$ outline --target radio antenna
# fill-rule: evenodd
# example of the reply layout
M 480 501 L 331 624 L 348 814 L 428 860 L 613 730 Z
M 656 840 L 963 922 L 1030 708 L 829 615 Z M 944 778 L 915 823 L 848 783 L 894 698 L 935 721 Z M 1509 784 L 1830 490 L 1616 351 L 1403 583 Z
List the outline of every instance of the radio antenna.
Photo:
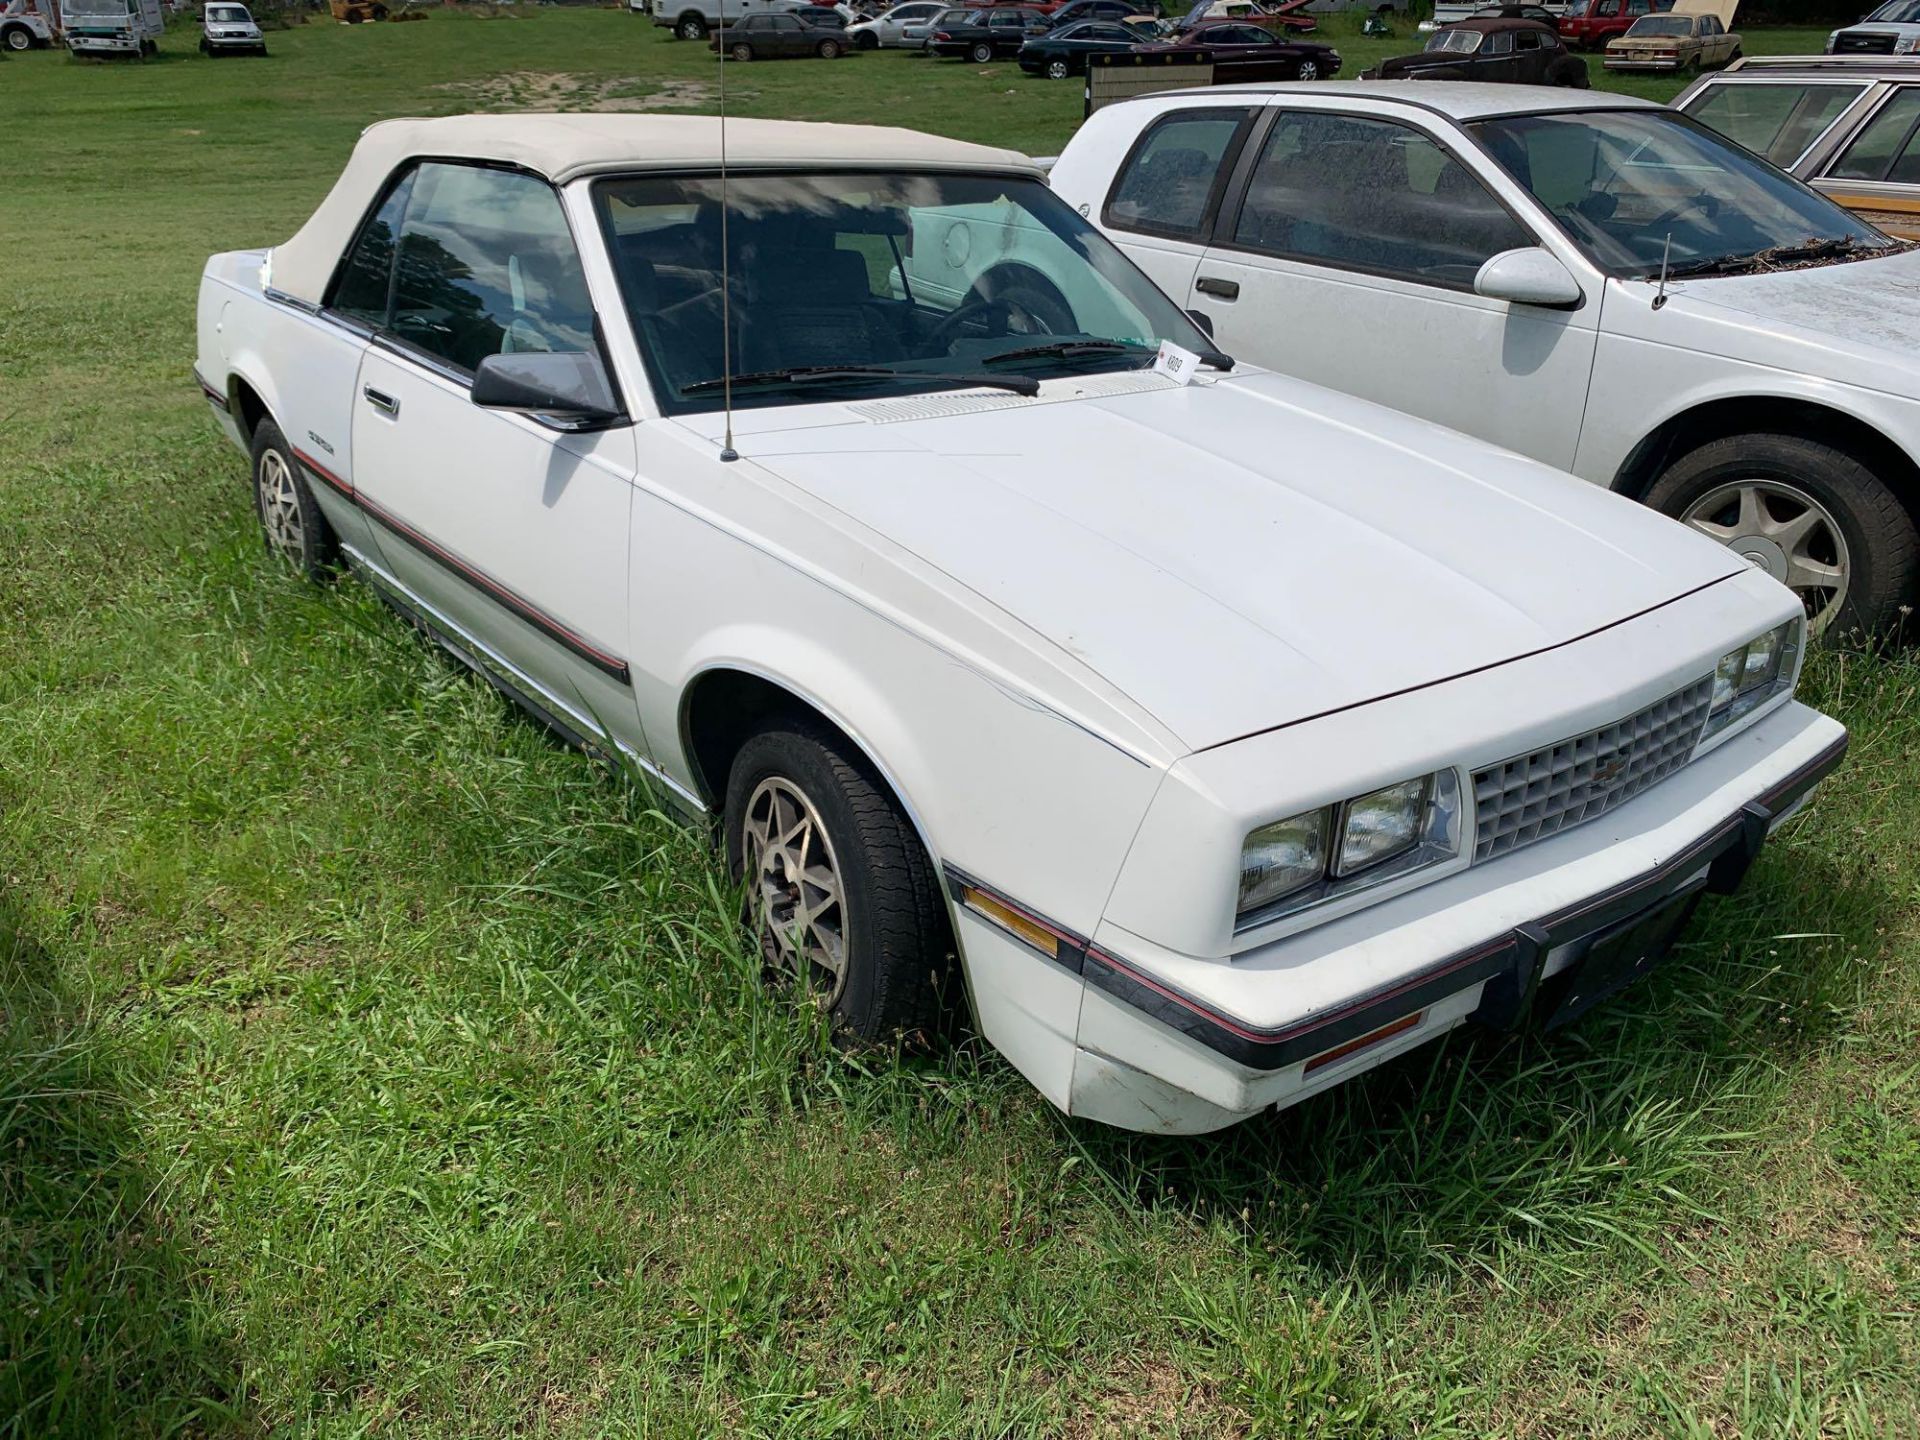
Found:
M 1662 308 L 1667 301 L 1666 289 L 1668 278 L 1671 243 L 1671 231 L 1666 234 L 1663 250 L 1663 256 L 1657 292 L 1652 302 L 1651 308 L 1656 311 Z
M 732 375 L 730 303 L 731 298 L 727 147 L 726 140 L 727 119 L 725 74 L 730 37 L 726 33 L 725 7 L 723 3 L 719 8 L 720 30 L 716 45 L 719 59 L 719 117 L 722 325 L 724 436 L 719 458 L 723 462 L 734 462 L 740 457 L 734 447 L 731 399 L 731 379 Z

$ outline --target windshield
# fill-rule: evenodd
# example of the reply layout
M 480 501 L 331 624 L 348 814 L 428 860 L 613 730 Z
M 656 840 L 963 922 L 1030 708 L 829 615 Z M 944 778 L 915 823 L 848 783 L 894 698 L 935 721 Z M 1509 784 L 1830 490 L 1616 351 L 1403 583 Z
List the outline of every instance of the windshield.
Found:
M 206 17 L 209 22 L 220 23 L 242 24 L 248 22 L 249 14 L 243 7 L 235 5 L 212 5 L 207 8 Z
M 1670 236 L 1672 270 L 1707 268 L 1703 262 L 1733 262 L 1768 251 L 1837 242 L 1836 253 L 1876 253 L 1896 245 L 1831 201 L 1716 133 L 1669 112 L 1632 110 L 1516 116 L 1483 121 L 1470 127 L 1493 157 L 1549 211 L 1598 266 L 1616 275 L 1648 279 L 1659 272 Z
M 1632 37 L 1665 36 L 1685 36 L 1691 33 L 1691 21 L 1683 17 L 1646 17 L 1634 22 L 1627 34 Z
M 726 231 L 730 273 L 731 352 L 722 349 L 721 185 L 717 177 L 633 177 L 598 182 L 594 199 L 620 275 L 623 297 L 663 407 L 670 413 L 719 409 L 721 378 L 732 370 L 734 406 L 791 403 L 796 397 L 825 398 L 835 386 L 857 387 L 861 396 L 995 380 L 1012 389 L 1062 375 L 1150 366 L 1163 339 L 1209 356 L 1213 346 L 1191 321 L 1105 238 L 1038 180 L 975 174 L 815 174 L 730 176 Z
M 1470 54 L 1477 50 L 1482 40 L 1482 33 L 1475 31 L 1456 29 L 1436 31 L 1430 37 L 1425 48 L 1428 53 L 1443 52 L 1461 54 Z
M 125 18 L 130 14 L 128 0 L 63 0 L 62 9 L 66 16 L 96 18 Z
M 1870 14 L 1866 19 L 1871 22 L 1894 23 L 1920 23 L 1920 0 L 1891 0 L 1891 3 L 1884 5 Z

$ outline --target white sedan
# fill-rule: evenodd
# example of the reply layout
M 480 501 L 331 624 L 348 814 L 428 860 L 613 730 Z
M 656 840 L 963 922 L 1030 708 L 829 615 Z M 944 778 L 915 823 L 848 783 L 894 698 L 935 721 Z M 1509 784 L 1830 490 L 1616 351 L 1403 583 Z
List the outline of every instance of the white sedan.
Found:
M 1299 1099 L 1463 1023 L 1570 1020 L 1656 961 L 1702 895 L 1735 887 L 1768 834 L 1841 758 L 1845 730 L 1793 698 L 1806 629 L 1794 595 L 1717 545 L 1600 490 L 1427 423 L 1231 361 L 1018 155 L 894 130 L 733 121 L 726 183 L 713 119 L 576 115 L 391 121 L 367 130 L 333 193 L 286 244 L 211 257 L 200 289 L 198 378 L 219 424 L 250 459 L 251 488 L 270 548 L 317 578 L 344 562 L 462 659 L 564 734 L 625 753 L 692 815 L 714 814 L 769 973 L 816 997 L 842 1032 L 873 1042 L 933 1028 L 965 989 L 978 1030 L 1068 1112 L 1143 1130 L 1202 1132 Z
M 1454 427 L 1653 505 L 1715 538 L 1796 591 L 1816 626 L 1879 634 L 1898 630 L 1920 592 L 1920 254 L 1685 115 L 1625 97 L 1507 85 L 1410 81 L 1228 87 L 1147 97 L 1102 109 L 1077 134 L 1051 170 L 1055 189 L 1204 322 L 1227 352 Z

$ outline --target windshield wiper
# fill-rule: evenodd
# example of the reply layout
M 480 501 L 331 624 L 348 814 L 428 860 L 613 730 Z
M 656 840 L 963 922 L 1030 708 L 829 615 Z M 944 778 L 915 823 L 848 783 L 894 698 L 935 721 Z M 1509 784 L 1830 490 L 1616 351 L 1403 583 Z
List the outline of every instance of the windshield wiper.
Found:
M 1743 255 L 1727 255 L 1672 265 L 1666 272 L 1670 279 L 1744 273 L 1789 265 L 1805 261 L 1849 256 L 1863 249 L 1859 241 L 1851 237 L 1834 237 L 1793 245 L 1782 245 Z M 1646 277 L 1652 279 L 1657 270 Z
M 1099 355 L 1132 352 L 1151 355 L 1156 348 L 1132 342 L 1102 339 L 1069 339 L 1011 350 L 985 357 L 982 363 L 991 364 L 1033 358 L 1070 358 L 1086 355 Z M 1234 363 L 1232 358 L 1216 350 L 1203 349 L 1196 352 L 1202 363 L 1221 370 L 1232 370 Z
M 682 397 L 728 388 L 750 388 L 770 385 L 838 387 L 848 385 L 875 384 L 898 380 L 944 386 L 997 388 L 1028 396 L 1038 392 L 1039 382 L 1031 377 L 915 371 L 883 366 L 811 366 L 735 374 L 729 377 L 718 377 L 681 387 Z

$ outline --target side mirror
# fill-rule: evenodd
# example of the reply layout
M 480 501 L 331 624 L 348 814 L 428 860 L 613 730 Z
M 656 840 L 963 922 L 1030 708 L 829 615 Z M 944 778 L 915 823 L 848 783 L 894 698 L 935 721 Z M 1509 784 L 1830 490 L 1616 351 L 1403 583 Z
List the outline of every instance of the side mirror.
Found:
M 1484 297 L 1537 306 L 1567 308 L 1578 305 L 1584 297 L 1578 282 L 1562 263 L 1546 250 L 1539 247 L 1522 247 L 1498 253 L 1485 261 L 1476 274 L 1473 287 L 1475 293 Z
M 485 356 L 476 371 L 471 390 L 472 403 L 482 407 L 549 416 L 581 428 L 624 419 L 598 356 L 584 352 L 519 352 Z
M 1205 313 L 1197 310 L 1188 309 L 1185 313 L 1188 319 L 1193 323 L 1210 339 L 1214 338 L 1214 325 L 1211 317 Z

